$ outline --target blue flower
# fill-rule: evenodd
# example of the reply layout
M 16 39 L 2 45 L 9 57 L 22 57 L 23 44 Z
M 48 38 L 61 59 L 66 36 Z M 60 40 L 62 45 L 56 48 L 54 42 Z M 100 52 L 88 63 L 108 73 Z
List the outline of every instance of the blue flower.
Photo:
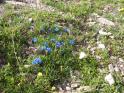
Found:
M 33 65 L 40 64 L 42 64 L 43 63 L 41 59 L 39 58 L 35 58 L 32 62 Z
M 38 41 L 37 38 L 32 38 L 32 42 L 35 43 Z
M 46 50 L 49 54 L 52 50 L 51 48 L 47 47 Z
M 69 43 L 70 45 L 74 45 L 75 44 L 75 40 L 70 40 Z
M 56 47 L 58 48 L 60 47 L 65 43 L 61 42 L 56 42 Z

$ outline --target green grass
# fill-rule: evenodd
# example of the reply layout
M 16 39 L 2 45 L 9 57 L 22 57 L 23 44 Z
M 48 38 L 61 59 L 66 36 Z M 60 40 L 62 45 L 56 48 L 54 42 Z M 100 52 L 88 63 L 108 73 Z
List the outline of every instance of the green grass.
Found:
M 101 11 L 104 5 L 111 4 L 116 5 L 116 3 L 123 5 L 123 0 L 117 2 L 110 0 L 111 1 L 106 0 L 102 1 L 98 0 L 94 1 L 95 3 L 91 9 L 91 4 L 87 0 L 83 0 L 78 4 L 73 1 L 68 2 L 70 3 L 63 2 L 65 1 L 56 2 L 49 0 L 42 0 L 42 2 L 46 4 L 56 8 L 60 11 L 65 13 L 69 13 L 73 16 L 62 16 L 57 12 L 53 12 L 49 13 L 45 11 L 40 11 L 32 9 L 20 8 L 18 13 L 16 9 L 10 5 L 5 5 L 6 12 L 0 19 L 0 46 L 2 46 L 0 49 L 0 58 L 3 57 L 6 61 L 4 65 L 0 69 L 0 92 L 7 93 L 16 93 L 20 92 L 25 93 L 53 93 L 51 88 L 56 85 L 56 82 L 60 84 L 66 80 L 70 79 L 70 71 L 78 70 L 81 74 L 81 78 L 80 76 L 82 86 L 90 86 L 95 89 L 89 93 L 122 93 L 124 87 L 121 80 L 120 74 L 114 73 L 116 83 L 111 86 L 105 82 L 104 78 L 108 71 L 108 65 L 111 61 L 108 53 L 108 49 L 106 47 L 105 51 L 96 50 L 95 54 L 101 56 L 102 60 L 99 62 L 95 59 L 94 55 L 91 55 L 89 49 L 87 48 L 89 44 L 93 47 L 96 46 L 96 42 L 92 35 L 100 28 L 97 23 L 92 27 L 86 26 L 86 21 L 89 16 L 92 12 L 96 12 L 101 15 L 102 15 Z M 124 33 L 123 30 L 123 13 L 117 13 L 117 16 L 114 16 L 108 13 L 109 14 L 103 14 L 106 18 L 114 20 L 117 19 L 118 24 L 119 24 L 118 28 L 106 28 L 107 31 L 112 33 L 116 38 L 112 40 L 106 37 L 101 37 L 100 40 L 102 42 L 109 48 L 111 43 L 112 55 L 122 57 L 123 59 L 123 52 L 121 47 L 124 46 L 122 38 Z M 53 50 L 49 53 L 45 50 L 40 51 L 40 48 L 45 47 L 44 42 L 48 42 L 48 47 Z M 80 60 L 79 57 L 79 53 L 82 51 L 86 52 L 87 58 Z M 36 58 L 42 59 L 43 63 L 39 65 L 39 64 L 34 65 L 32 62 Z M 59 48 L 57 48 L 56 43 L 50 40 L 54 38 L 58 42 L 63 42 L 64 44 Z M 105 73 L 100 73 L 98 69 L 100 64 L 104 65 Z M 37 38 L 37 42 L 30 45 L 27 43 L 33 39 L 31 38 Z M 37 51 L 25 49 L 30 47 L 37 48 Z M 70 40 L 74 40 L 75 44 L 70 46 L 69 42 Z M 29 22 L 28 20 L 30 17 L 34 19 L 34 23 Z M 33 25 L 34 27 L 33 32 L 28 28 Z M 64 32 L 65 28 L 71 30 L 68 32 Z M 42 73 L 42 76 L 38 76 L 38 73 Z M 29 52 L 31 53 L 26 54 L 26 51 Z M 30 66 L 26 68 L 25 65 Z M 56 32 L 55 29 L 59 29 Z M 87 44 L 84 43 L 87 42 Z

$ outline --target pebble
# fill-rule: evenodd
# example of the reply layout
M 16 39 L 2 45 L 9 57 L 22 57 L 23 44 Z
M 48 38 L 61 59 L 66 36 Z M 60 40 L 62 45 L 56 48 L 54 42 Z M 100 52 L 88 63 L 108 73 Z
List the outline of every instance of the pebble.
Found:
M 94 89 L 89 86 L 81 86 L 81 87 L 77 89 L 77 93 L 81 93 L 88 92 L 94 91 L 92 90 Z
M 105 49 L 105 45 L 101 43 L 97 45 L 99 46 L 97 48 L 101 49 Z
M 116 72 L 119 72 L 119 69 L 117 65 L 116 65 L 114 69 Z
M 97 20 L 97 22 L 98 22 L 103 25 L 111 26 L 115 26 L 115 24 L 111 21 L 105 18 L 101 17 L 100 16 Z
M 81 52 L 79 56 L 79 59 L 82 59 L 86 57 L 87 55 L 86 56 L 85 52 Z
M 72 88 L 76 88 L 80 87 L 80 84 L 78 83 L 72 83 L 71 86 Z
M 31 22 L 34 20 L 31 18 L 28 19 L 30 23 Z
M 108 65 L 108 66 L 110 73 L 113 73 L 114 71 L 113 65 L 111 64 Z
M 113 85 L 115 82 L 113 77 L 111 73 L 109 73 L 109 74 L 105 76 L 105 81 L 109 83 L 109 85 Z
M 119 62 L 124 62 L 124 60 L 121 58 L 119 58 Z
M 68 91 L 72 90 L 71 89 L 71 87 L 67 86 L 66 89 Z
M 108 36 L 112 34 L 113 33 L 108 32 L 104 32 L 103 29 L 103 27 L 100 31 L 99 29 L 99 34 L 101 35 L 105 35 L 103 36 L 107 35 Z

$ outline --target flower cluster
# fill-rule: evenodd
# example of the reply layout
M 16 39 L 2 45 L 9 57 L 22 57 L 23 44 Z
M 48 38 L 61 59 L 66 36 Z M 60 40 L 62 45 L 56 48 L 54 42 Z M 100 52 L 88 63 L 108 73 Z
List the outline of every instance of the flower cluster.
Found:
M 39 64 L 43 64 L 42 60 L 39 58 L 35 58 L 32 62 L 33 65 Z
M 36 52 L 39 54 L 41 54 L 46 55 L 52 53 L 50 52 L 54 52 L 54 48 L 58 49 L 63 46 L 67 44 L 67 45 L 71 45 L 71 46 L 75 45 L 75 40 L 73 39 L 62 40 L 64 39 L 60 37 L 59 38 L 57 37 L 61 34 L 62 37 L 63 33 L 62 35 L 63 31 L 65 34 L 65 32 L 69 32 L 71 31 L 67 28 L 60 28 L 60 27 L 56 25 L 57 26 L 51 27 L 51 28 L 47 26 L 48 27 L 43 27 L 40 31 L 40 33 L 44 34 L 51 33 L 48 37 L 50 38 L 46 38 L 46 40 L 43 40 L 46 42 L 42 42 L 42 43 L 39 48 L 38 48 Z M 42 60 L 39 58 L 35 58 L 32 62 L 32 64 L 42 64 Z M 36 44 L 38 40 L 35 36 L 33 39 L 32 37 L 32 43 Z M 56 33 L 57 33 L 59 32 L 59 33 L 57 36 Z M 49 37 L 51 35 L 52 33 L 52 37 Z M 53 39 L 53 34 L 55 36 Z

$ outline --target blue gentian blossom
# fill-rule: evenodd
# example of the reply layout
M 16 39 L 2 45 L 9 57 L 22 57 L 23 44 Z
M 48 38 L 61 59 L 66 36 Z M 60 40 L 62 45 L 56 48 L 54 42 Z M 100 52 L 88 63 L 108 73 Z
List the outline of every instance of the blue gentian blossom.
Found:
M 38 41 L 37 38 L 32 38 L 32 42 L 35 43 Z
M 56 47 L 58 48 L 60 47 L 65 43 L 61 42 L 56 42 Z
M 39 64 L 43 64 L 42 60 L 39 58 L 35 58 L 32 62 L 33 65 Z
M 52 50 L 50 47 L 47 47 L 46 50 L 49 54 Z
M 75 44 L 75 40 L 70 40 L 69 43 L 70 45 L 74 45 Z

